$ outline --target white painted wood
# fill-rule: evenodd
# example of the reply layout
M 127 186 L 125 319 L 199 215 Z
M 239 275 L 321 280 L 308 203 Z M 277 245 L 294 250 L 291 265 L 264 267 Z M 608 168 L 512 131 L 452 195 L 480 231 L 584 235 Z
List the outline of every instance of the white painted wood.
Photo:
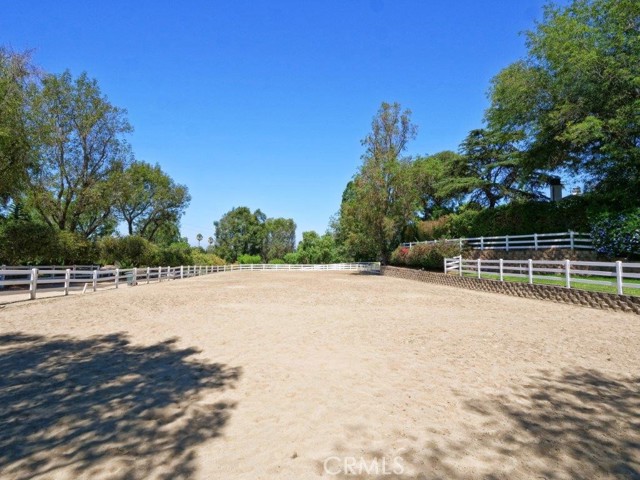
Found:
M 38 269 L 36 268 L 32 268 L 31 270 L 30 281 L 30 299 L 32 300 L 36 299 L 37 288 L 38 274 Z
M 67 296 L 69 293 L 69 287 L 71 275 L 71 269 L 66 268 L 65 273 L 64 291 L 64 295 Z
M 623 265 L 621 261 L 617 261 L 615 262 L 616 266 L 616 281 L 617 293 L 620 295 L 624 294 L 623 293 Z

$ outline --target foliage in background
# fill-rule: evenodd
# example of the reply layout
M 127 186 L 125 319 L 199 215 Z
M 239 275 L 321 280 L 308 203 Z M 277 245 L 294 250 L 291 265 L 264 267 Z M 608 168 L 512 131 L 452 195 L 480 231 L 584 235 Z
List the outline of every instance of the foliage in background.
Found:
M 237 263 L 242 264 L 260 264 L 262 263 L 262 259 L 259 255 L 241 254 L 243 255 L 239 255 L 237 259 Z
M 412 267 L 438 271 L 442 271 L 445 258 L 449 258 L 463 254 L 458 245 L 442 242 L 434 244 L 424 244 L 416 245 L 411 248 L 399 246 L 392 254 L 390 261 L 392 265 Z
M 598 252 L 606 255 L 610 257 L 624 257 L 634 259 L 640 259 L 640 208 L 621 213 L 603 213 L 594 221 L 591 233 L 594 244 Z
M 297 250 L 293 253 L 286 254 L 284 257 L 285 263 L 302 264 L 316 264 L 339 263 L 348 262 L 348 257 L 344 248 L 337 244 L 335 237 L 331 234 L 327 233 L 321 236 L 314 231 L 303 232 L 303 239 L 299 244 Z
M 296 225 L 293 219 L 277 218 L 268 218 L 264 225 L 265 231 L 262 252 L 262 256 L 263 260 L 269 263 L 272 259 L 283 258 L 286 254 L 294 251 L 295 247 L 295 243 Z
M 251 255 L 260 255 L 264 240 L 264 224 L 266 220 L 266 216 L 259 209 L 253 212 L 247 207 L 237 207 L 224 214 L 219 221 L 214 222 L 215 232 L 215 253 L 230 263 L 236 262 L 239 256 L 244 254 Z

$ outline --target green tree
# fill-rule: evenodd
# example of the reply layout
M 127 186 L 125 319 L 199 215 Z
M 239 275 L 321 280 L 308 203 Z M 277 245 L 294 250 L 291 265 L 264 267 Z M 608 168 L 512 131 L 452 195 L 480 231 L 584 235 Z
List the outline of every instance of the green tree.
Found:
M 402 111 L 399 104 L 383 103 L 372 121 L 371 131 L 362 142 L 365 150 L 361 167 L 343 196 L 344 200 L 340 212 L 340 234 L 355 258 L 362 259 L 388 261 L 390 254 L 402 238 L 407 226 L 413 219 L 417 210 L 419 200 L 411 172 L 411 164 L 408 158 L 402 156 L 409 141 L 415 137 L 418 128 L 410 121 L 411 111 Z
M 137 234 L 151 241 L 156 241 L 157 236 L 170 232 L 161 232 L 162 228 L 169 229 L 177 224 L 189 203 L 191 198 L 186 186 L 175 183 L 172 178 L 162 171 L 159 165 L 154 165 L 141 161 L 134 161 L 121 173 L 116 176 L 118 194 L 115 199 L 115 203 L 119 216 L 126 222 L 129 235 Z
M 244 254 L 251 255 L 260 255 L 264 244 L 265 230 L 264 226 L 266 217 L 259 209 L 252 213 L 248 207 L 236 207 L 223 215 L 219 221 L 214 222 L 216 243 L 215 253 L 228 262 L 235 262 L 239 256 Z
M 613 195 L 624 203 L 637 203 L 640 196 L 640 57 L 640 3 L 636 0 L 575 0 L 566 6 L 549 5 L 545 9 L 543 20 L 527 36 L 528 54 L 526 58 L 507 67 L 492 80 L 491 105 L 486 115 L 490 128 L 506 132 L 517 132 L 524 134 L 522 163 L 530 170 L 566 168 L 575 173 L 587 174 L 594 186 Z
M 469 201 L 493 209 L 503 200 L 522 198 L 530 199 L 539 197 L 537 190 L 543 176 L 532 171 L 525 182 L 519 160 L 519 151 L 516 146 L 519 136 L 509 133 L 480 129 L 470 131 L 460 148 L 462 155 L 449 158 L 443 177 L 438 184 L 438 191 L 441 196 L 448 197 L 459 195 L 467 195 Z
M 264 225 L 265 230 L 264 235 L 264 241 L 262 255 L 265 262 L 275 259 L 283 258 L 286 253 L 293 252 L 295 248 L 295 239 L 296 225 L 293 219 L 279 218 L 268 218 Z
M 60 75 L 46 75 L 42 81 L 42 88 L 33 92 L 31 106 L 31 119 L 33 123 L 37 150 L 43 164 L 38 174 L 32 176 L 30 195 L 31 202 L 47 224 L 72 232 L 77 232 L 88 238 L 99 236 L 115 229 L 117 222 L 113 206 L 118 194 L 115 176 L 122 171 L 129 158 L 129 148 L 122 136 L 132 130 L 126 118 L 126 112 L 112 105 L 101 92 L 96 81 L 90 78 L 84 73 L 74 80 L 68 71 Z
M 295 253 L 295 257 L 290 257 L 284 256 L 284 260 L 296 260 L 291 263 L 311 264 L 338 263 L 346 261 L 346 255 L 343 248 L 338 245 L 335 238 L 331 233 L 327 233 L 321 236 L 315 231 L 307 231 L 302 234 L 303 238 L 298 247 Z
M 208 236 L 208 243 L 210 247 L 214 244 L 214 238 L 210 236 L 209 238 Z
M 201 233 L 199 233 L 196 235 L 196 239 L 198 242 L 198 247 L 200 247 L 200 243 L 204 237 L 203 236 Z
M 20 54 L 9 51 L 0 47 L 0 207 L 5 206 L 10 198 L 16 199 L 25 189 L 29 176 L 34 170 L 37 165 L 36 158 L 32 153 L 30 147 L 28 122 L 26 116 L 28 108 L 28 91 L 34 83 L 35 78 L 28 54 Z
M 462 195 L 456 192 L 445 192 L 442 187 L 443 183 L 447 180 L 448 174 L 454 165 L 461 161 L 460 155 L 451 151 L 445 151 L 424 157 L 417 157 L 413 163 L 412 172 L 420 202 L 420 207 L 419 209 L 422 220 L 427 220 L 437 218 L 444 214 L 452 212 L 461 200 Z

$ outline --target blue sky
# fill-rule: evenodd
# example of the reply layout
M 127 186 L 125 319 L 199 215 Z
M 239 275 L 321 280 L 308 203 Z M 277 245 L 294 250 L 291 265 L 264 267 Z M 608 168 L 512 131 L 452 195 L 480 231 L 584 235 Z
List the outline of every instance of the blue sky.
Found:
M 487 104 L 486 93 L 492 76 L 525 53 L 523 31 L 531 28 L 542 13 L 543 0 L 492 1 L 462 0 L 449 2 L 424 0 L 232 1 L 14 1 L 0 0 L 0 44 L 18 50 L 33 49 L 34 62 L 50 73 L 88 71 L 115 105 L 126 108 L 135 132 L 128 138 L 138 159 L 160 164 L 175 180 L 188 186 L 193 199 L 182 222 L 183 233 L 194 243 L 196 234 L 213 235 L 212 222 L 234 206 L 259 208 L 268 215 L 294 218 L 300 232 L 313 229 L 324 233 L 330 216 L 338 210 L 342 191 L 360 163 L 361 140 L 368 132 L 371 120 L 382 101 L 397 101 L 413 111 L 413 120 L 419 127 L 418 138 L 409 145 L 409 154 L 424 154 L 456 148 L 469 130 L 479 127 Z

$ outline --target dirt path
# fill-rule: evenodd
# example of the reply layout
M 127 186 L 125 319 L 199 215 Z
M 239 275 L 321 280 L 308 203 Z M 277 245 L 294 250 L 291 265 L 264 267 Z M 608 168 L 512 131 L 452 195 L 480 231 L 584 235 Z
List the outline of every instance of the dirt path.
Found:
M 385 277 L 325 272 L 237 272 L 12 305 L 0 310 L 0 478 L 110 479 L 185 478 L 213 479 L 414 478 L 430 479 L 503 478 L 640 478 L 640 318 L 634 316 L 444 287 Z

